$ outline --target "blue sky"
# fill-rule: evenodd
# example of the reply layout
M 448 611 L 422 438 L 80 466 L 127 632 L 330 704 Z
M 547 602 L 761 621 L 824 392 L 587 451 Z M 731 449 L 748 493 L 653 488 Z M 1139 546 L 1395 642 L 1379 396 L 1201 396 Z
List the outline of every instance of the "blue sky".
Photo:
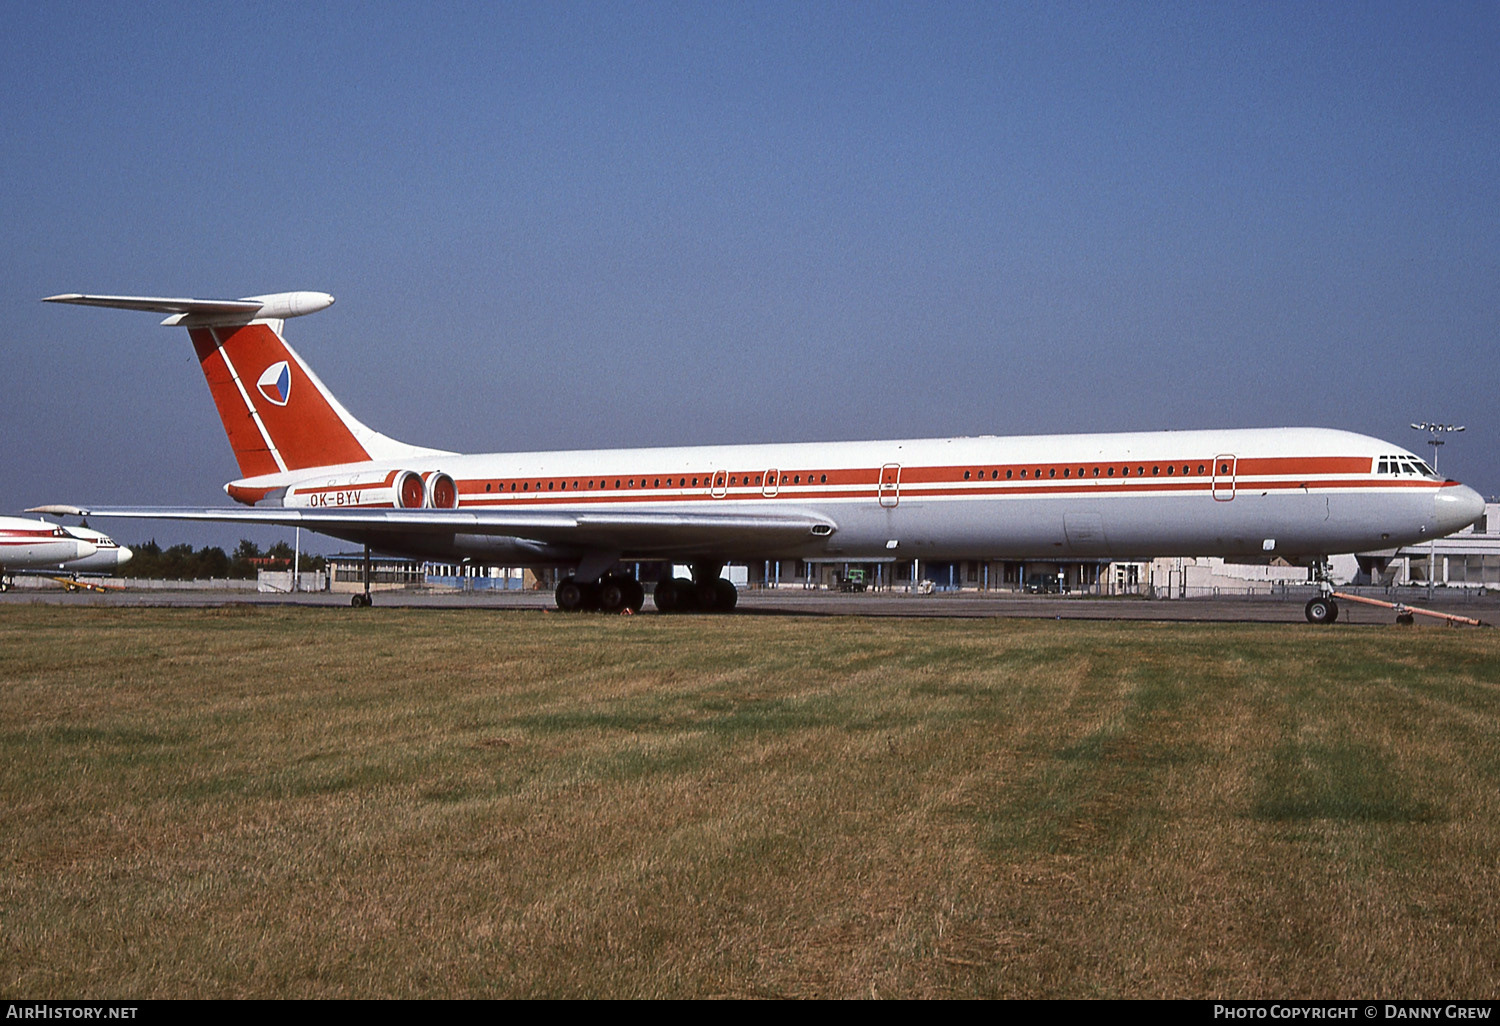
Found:
M 1362 431 L 1428 453 L 1412 419 L 1465 423 L 1469 430 L 1442 450 L 1440 468 L 1492 495 L 1500 492 L 1495 344 L 1500 301 L 1500 5 L 1455 3 L 599 4 L 3 4 L 0 207 L 7 273 L 0 277 L 0 427 L 4 433 L 0 512 L 48 501 L 214 504 L 237 472 L 184 334 L 144 314 L 42 306 L 41 296 L 70 291 L 225 297 L 306 288 L 337 294 L 332 310 L 288 323 L 288 338 L 358 417 L 402 440 L 468 451 L 761 441 L 1312 424 Z M 176 526 L 115 525 L 121 540 L 199 538 Z

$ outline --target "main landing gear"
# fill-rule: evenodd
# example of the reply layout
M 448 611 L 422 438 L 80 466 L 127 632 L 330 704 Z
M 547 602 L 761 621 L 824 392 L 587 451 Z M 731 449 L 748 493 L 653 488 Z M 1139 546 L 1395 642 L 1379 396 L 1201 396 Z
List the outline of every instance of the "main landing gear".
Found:
M 723 563 L 692 565 L 693 579 L 676 578 L 659 581 L 653 592 L 653 602 L 660 613 L 712 612 L 721 613 L 732 611 L 737 604 L 738 594 L 733 584 L 719 576 Z M 633 575 L 608 573 L 592 584 L 573 576 L 566 577 L 557 586 L 555 593 L 558 610 L 565 612 L 599 611 L 609 613 L 639 613 L 644 603 L 644 588 Z
M 555 591 L 557 607 L 564 612 L 600 611 L 610 613 L 639 612 L 644 603 L 645 595 L 643 587 L 633 576 L 626 574 L 606 574 L 595 583 L 581 582 L 571 575 L 559 583 Z
M 670 579 L 659 582 L 653 594 L 653 602 L 661 613 L 678 613 L 697 612 L 726 613 L 732 611 L 737 604 L 737 590 L 732 583 L 725 579 L 717 577 L 710 581 L 701 583 L 681 578 Z
M 724 563 L 696 563 L 691 565 L 692 579 L 674 578 L 659 582 L 653 594 L 653 602 L 661 613 L 686 613 L 690 612 L 725 613 L 732 611 L 737 604 L 738 594 L 733 584 L 720 576 Z

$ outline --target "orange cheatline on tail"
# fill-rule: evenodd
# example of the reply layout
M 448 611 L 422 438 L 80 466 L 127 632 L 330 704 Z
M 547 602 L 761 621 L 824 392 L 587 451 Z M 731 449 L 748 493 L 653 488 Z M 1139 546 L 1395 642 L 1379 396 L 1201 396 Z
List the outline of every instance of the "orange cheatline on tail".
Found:
M 249 477 L 295 469 L 367 461 L 372 457 L 356 436 L 355 427 L 364 427 L 336 405 L 289 346 L 268 324 L 191 329 L 189 333 L 243 477 Z

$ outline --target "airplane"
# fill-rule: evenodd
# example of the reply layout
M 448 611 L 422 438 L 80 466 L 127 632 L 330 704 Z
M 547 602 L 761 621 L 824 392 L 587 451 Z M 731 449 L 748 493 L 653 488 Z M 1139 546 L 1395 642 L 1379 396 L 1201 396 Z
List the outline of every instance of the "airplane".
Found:
M 62 527 L 43 520 L 0 516 L 0 591 L 8 590 L 14 572 L 34 571 L 54 579 L 71 589 L 94 586 L 77 579 L 77 573 L 107 573 L 129 561 L 133 554 L 129 548 L 118 544 L 102 533 L 86 527 Z
M 735 587 L 720 576 L 725 565 L 764 560 L 1146 559 L 1161 556 L 1220 556 L 1229 560 L 1310 564 L 1320 590 L 1304 611 L 1312 623 L 1337 620 L 1328 556 L 1419 543 L 1460 530 L 1484 513 L 1484 500 L 1475 490 L 1437 475 L 1422 459 L 1396 444 L 1349 432 L 1318 428 L 1213 430 L 468 454 L 406 444 L 375 431 L 349 413 L 284 338 L 284 320 L 328 309 L 332 294 L 302 291 L 224 300 L 73 294 L 46 297 L 45 302 L 167 313 L 163 325 L 186 327 L 242 475 L 223 487 L 242 507 L 37 507 L 43 512 L 301 526 L 378 551 L 404 556 L 569 570 L 554 592 L 560 610 L 640 611 L 645 587 L 619 565 L 639 560 L 689 565 L 691 577 L 657 582 L 652 597 L 659 612 L 730 611 L 738 601 Z

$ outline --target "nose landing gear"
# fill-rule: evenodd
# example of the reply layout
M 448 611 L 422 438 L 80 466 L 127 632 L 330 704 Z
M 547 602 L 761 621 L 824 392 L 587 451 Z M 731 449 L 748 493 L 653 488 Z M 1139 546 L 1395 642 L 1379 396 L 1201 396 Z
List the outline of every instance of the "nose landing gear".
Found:
M 1307 603 L 1305 609 L 1305 615 L 1308 622 L 1315 624 L 1330 624 L 1337 621 L 1339 611 L 1337 603 L 1331 598 L 1316 597 Z
M 1331 624 L 1337 621 L 1339 612 L 1338 606 L 1333 597 L 1332 566 L 1326 559 L 1319 559 L 1313 565 L 1313 578 L 1319 590 L 1319 595 L 1308 602 L 1305 608 L 1305 615 L 1308 622 L 1314 624 Z

